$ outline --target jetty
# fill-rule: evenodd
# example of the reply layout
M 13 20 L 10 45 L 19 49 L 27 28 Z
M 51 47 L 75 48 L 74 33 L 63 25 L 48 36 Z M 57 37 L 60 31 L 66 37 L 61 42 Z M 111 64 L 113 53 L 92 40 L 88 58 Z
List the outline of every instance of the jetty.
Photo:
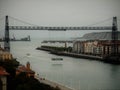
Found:
M 73 40 L 45 40 L 41 42 L 44 43 L 57 43 L 55 42 L 63 43 L 67 43 L 65 42 L 69 43 L 73 43 Z
M 30 36 L 26 36 L 28 37 L 19 38 L 21 39 L 16 39 L 15 37 L 11 38 L 9 38 L 9 41 L 31 41 L 31 40 Z M 4 42 L 5 40 L 5 38 L 0 38 L 0 42 Z

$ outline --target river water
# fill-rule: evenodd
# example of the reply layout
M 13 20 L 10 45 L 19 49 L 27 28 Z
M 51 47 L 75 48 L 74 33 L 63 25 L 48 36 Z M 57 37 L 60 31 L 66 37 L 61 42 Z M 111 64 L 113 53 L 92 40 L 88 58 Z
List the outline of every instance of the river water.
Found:
M 35 40 L 30 41 L 32 42 L 11 42 L 11 51 L 14 57 L 18 58 L 17 59 L 20 63 L 25 65 L 28 60 L 31 64 L 31 68 L 35 71 L 37 75 L 38 73 L 40 77 L 43 77 L 55 82 L 60 83 L 67 86 L 75 89 L 76 90 L 120 90 L 120 65 L 113 65 L 105 63 L 98 61 L 84 59 L 68 57 L 64 56 L 58 56 L 51 54 L 49 54 L 49 52 L 37 50 L 35 48 L 41 45 L 41 40 L 37 39 Z M 50 59 L 54 57 L 58 57 L 63 58 L 63 61 L 53 61 Z

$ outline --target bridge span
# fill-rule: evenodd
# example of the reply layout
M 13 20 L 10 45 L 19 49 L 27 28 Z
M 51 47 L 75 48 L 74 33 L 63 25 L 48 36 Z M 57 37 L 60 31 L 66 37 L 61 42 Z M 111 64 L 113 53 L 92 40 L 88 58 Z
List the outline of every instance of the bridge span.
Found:
M 112 53 L 113 55 L 118 54 L 118 45 L 114 42 L 116 42 L 117 39 L 118 41 L 118 35 L 117 31 L 118 33 L 117 28 L 117 17 L 113 17 L 113 22 L 111 26 L 103 26 L 97 27 L 99 26 L 95 27 L 83 27 L 85 26 L 79 27 L 53 27 L 39 26 L 9 26 L 9 21 L 8 16 L 6 16 L 5 23 L 5 36 L 4 47 L 6 51 L 10 52 L 10 43 L 9 34 L 9 30 L 44 30 L 55 31 L 59 31 L 74 30 L 112 30 L 112 33 L 111 38 L 112 38 L 111 42 L 113 43 L 112 46 Z
M 112 27 L 110 26 L 106 26 L 102 27 L 104 26 L 98 27 L 88 27 L 84 26 L 78 27 L 52 27 L 38 26 L 9 26 L 9 30 L 50 30 L 55 31 L 53 30 L 57 31 L 61 30 L 59 31 L 73 30 L 112 30 Z

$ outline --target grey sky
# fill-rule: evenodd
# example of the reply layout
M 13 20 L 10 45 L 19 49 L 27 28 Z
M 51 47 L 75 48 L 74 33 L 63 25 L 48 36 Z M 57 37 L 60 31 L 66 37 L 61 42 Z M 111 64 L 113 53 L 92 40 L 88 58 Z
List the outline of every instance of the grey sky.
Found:
M 17 18 L 21 20 L 26 21 L 33 24 L 43 26 L 84 26 L 91 25 L 97 22 L 105 20 L 114 16 L 118 16 L 116 17 L 120 18 L 120 0 L 0 0 L 0 17 L 7 15 Z M 14 31 L 15 34 L 19 34 L 14 36 L 29 35 L 29 34 L 34 37 L 38 37 L 53 36 L 52 32 L 43 31 L 31 32 L 26 31 L 22 32 Z M 89 31 L 72 31 L 68 32 L 68 30 L 65 34 L 65 32 L 60 32 L 60 34 L 57 32 L 53 32 L 55 36 L 53 37 L 71 37 L 80 36 Z M 109 25 L 113 23 L 111 22 L 109 22 Z

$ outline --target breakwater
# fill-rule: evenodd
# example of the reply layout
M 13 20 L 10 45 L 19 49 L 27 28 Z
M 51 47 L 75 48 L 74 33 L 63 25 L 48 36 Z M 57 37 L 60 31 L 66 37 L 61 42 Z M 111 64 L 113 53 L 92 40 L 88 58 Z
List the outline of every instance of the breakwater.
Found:
M 106 57 L 98 56 L 90 55 L 84 54 L 80 54 L 69 52 L 64 51 L 67 49 L 65 49 L 61 50 L 59 46 L 58 50 L 53 49 L 55 48 L 52 48 L 48 47 L 50 48 L 43 47 L 39 47 L 35 49 L 40 50 L 48 51 L 52 54 L 66 56 L 78 58 L 82 58 L 86 59 L 95 60 L 101 61 L 107 63 L 116 64 L 120 64 L 120 57 L 118 56 L 104 56 Z M 60 49 L 60 50 L 59 51 L 59 49 Z M 68 49 L 68 51 L 69 51 L 69 50 Z
M 69 52 L 61 51 L 56 51 L 52 49 L 48 48 L 45 48 L 39 47 L 35 49 L 40 50 L 48 51 L 52 54 L 60 55 L 73 57 L 80 58 L 90 59 L 95 60 L 103 60 L 103 57 L 97 56 L 88 55 L 82 54 L 78 54 Z

